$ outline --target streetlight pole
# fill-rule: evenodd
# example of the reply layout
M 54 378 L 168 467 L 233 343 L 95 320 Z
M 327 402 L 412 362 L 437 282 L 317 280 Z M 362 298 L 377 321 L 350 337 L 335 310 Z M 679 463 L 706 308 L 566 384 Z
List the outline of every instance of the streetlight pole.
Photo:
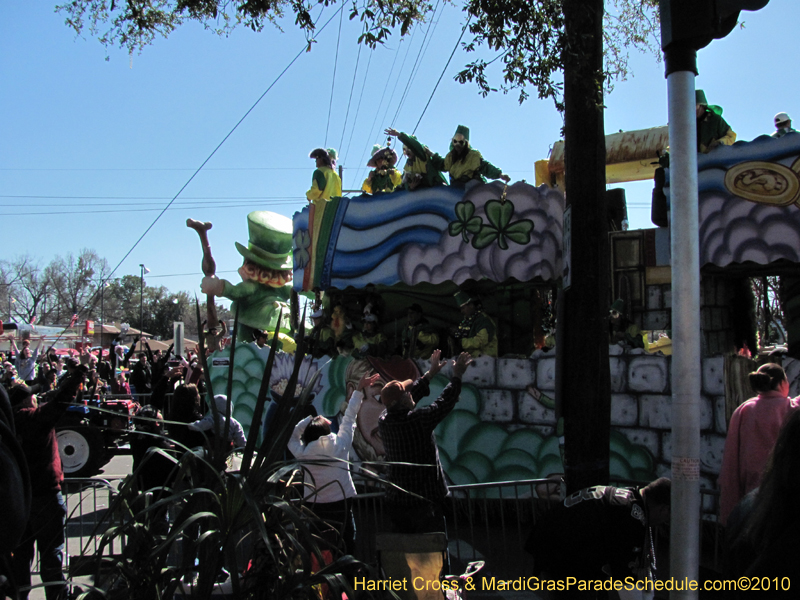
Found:
M 144 277 L 145 268 L 144 264 L 140 264 L 140 326 L 140 336 L 143 332 L 143 299 Z

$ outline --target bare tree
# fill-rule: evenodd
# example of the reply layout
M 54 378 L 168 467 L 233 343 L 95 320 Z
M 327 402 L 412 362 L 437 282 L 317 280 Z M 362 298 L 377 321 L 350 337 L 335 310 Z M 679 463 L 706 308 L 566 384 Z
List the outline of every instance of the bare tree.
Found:
M 77 314 L 83 316 L 90 316 L 100 304 L 100 296 L 98 292 L 101 279 L 108 274 L 109 270 L 107 261 L 99 256 L 96 251 L 89 249 L 82 249 L 77 256 L 69 253 L 62 257 L 54 259 L 46 269 L 47 277 L 52 284 L 59 306 L 63 314 L 70 315 Z
M 4 286 L 6 295 L 5 299 L 8 307 L 9 318 L 27 323 L 40 316 L 48 293 L 48 282 L 41 265 L 41 260 L 26 254 L 5 262 L 2 268 Z

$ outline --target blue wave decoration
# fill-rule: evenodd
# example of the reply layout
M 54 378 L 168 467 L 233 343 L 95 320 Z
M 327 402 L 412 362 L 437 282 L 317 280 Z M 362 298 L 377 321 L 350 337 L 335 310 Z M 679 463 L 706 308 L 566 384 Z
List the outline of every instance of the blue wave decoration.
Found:
M 430 214 L 452 221 L 455 217 L 454 206 L 463 196 L 464 191 L 444 186 L 413 192 L 402 191 L 387 194 L 369 195 L 364 194 L 350 198 L 348 207 L 343 224 L 355 230 L 366 230 L 380 224 L 390 222 L 408 216 Z
M 333 278 L 349 278 L 356 277 L 375 269 L 377 265 L 386 260 L 391 256 L 397 254 L 405 245 L 414 244 L 430 245 L 438 243 L 442 232 L 437 229 L 419 226 L 399 230 L 390 237 L 375 245 L 370 246 L 356 252 L 336 252 L 333 258 L 332 273 Z

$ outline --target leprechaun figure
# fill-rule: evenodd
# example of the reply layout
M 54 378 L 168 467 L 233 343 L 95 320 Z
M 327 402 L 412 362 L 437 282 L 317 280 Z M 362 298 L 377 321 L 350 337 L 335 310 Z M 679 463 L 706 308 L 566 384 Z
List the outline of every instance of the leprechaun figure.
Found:
M 235 314 L 238 307 L 239 328 L 236 337 L 240 341 L 250 341 L 254 330 L 264 330 L 271 338 L 277 328 L 284 352 L 293 352 L 296 346 L 291 336 L 289 303 L 292 289 L 292 221 L 287 217 L 266 211 L 255 211 L 248 214 L 249 241 L 247 247 L 237 242 L 236 247 L 245 260 L 238 272 L 243 281 L 237 284 L 212 276 L 204 277 L 201 283 L 203 293 L 224 297 L 233 300 L 231 310 Z

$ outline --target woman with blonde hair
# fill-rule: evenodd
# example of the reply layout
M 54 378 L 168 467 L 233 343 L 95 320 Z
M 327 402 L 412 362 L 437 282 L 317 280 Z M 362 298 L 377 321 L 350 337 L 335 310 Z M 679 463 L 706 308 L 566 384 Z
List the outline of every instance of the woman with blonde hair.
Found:
M 776 363 L 766 363 L 756 371 L 749 374 L 750 385 L 759 395 L 746 401 L 735 410 L 730 420 L 719 479 L 720 485 L 721 522 L 725 524 L 733 508 L 747 493 L 759 486 L 761 476 L 781 428 L 790 412 L 800 407 L 800 398 L 789 399 L 789 383 L 784 369 Z

